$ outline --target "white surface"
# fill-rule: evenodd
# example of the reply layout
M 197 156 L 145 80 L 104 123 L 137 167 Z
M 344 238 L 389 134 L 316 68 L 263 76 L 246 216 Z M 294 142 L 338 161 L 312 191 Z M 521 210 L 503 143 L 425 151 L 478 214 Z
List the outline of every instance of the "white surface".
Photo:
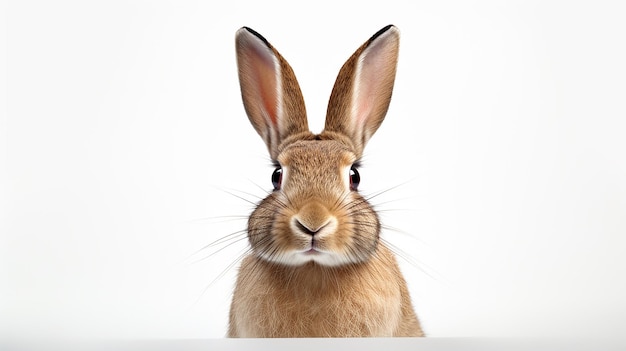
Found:
M 122 351 L 154 351 L 177 350 L 183 351 L 200 350 L 266 350 L 277 351 L 298 349 L 304 351 L 357 349 L 363 351 L 390 349 L 401 351 L 409 350 L 432 351 L 472 350 L 495 351 L 505 350 L 512 351 L 544 351 L 549 350 L 588 351 L 605 350 L 603 351 L 623 350 L 626 344 L 619 340 L 560 339 L 504 338 L 442 338 L 431 337 L 427 338 L 361 338 L 325 339 L 321 338 L 309 339 L 185 339 L 159 340 L 119 340 L 97 341 L 90 340 L 68 341 L 41 340 L 0 343 L 4 350 L 34 351 L 38 350 L 89 351 L 117 350 Z
M 388 231 L 384 235 L 419 267 L 401 261 L 424 329 L 430 336 L 616 336 L 626 324 L 626 238 L 626 85 L 625 6 L 620 2 L 592 1 L 480 2 L 336 2 L 294 5 L 290 2 L 92 1 L 15 1 L 6 5 L 8 70 L 6 120 L 1 118 L 3 202 L 0 331 L 80 336 L 211 338 L 225 335 L 228 307 L 236 269 L 221 275 L 246 247 L 243 240 L 196 264 L 191 263 L 224 246 L 218 246 L 187 258 L 207 243 L 245 227 L 245 219 L 230 221 L 210 217 L 248 214 L 252 206 L 224 190 L 254 201 L 271 187 L 269 162 L 262 142 L 247 121 L 240 101 L 234 55 L 234 32 L 245 24 L 265 35 L 292 64 L 304 92 L 312 130 L 320 131 L 330 90 L 340 66 L 362 42 L 387 23 L 397 24 L 402 34 L 398 76 L 388 118 L 368 146 L 361 174 L 364 193 L 394 188 L 373 200 L 384 212 L 383 222 L 410 234 Z

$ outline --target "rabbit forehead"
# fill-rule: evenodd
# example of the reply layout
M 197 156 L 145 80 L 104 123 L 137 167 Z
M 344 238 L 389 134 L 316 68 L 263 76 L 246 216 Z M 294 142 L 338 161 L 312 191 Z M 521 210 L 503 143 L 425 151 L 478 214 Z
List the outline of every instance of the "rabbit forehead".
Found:
M 291 171 L 304 170 L 314 170 L 318 172 L 327 172 L 338 167 L 350 166 L 357 160 L 357 156 L 349 148 L 339 141 L 331 140 L 303 140 L 292 143 L 282 150 L 278 157 L 278 161 L 282 166 L 289 167 Z

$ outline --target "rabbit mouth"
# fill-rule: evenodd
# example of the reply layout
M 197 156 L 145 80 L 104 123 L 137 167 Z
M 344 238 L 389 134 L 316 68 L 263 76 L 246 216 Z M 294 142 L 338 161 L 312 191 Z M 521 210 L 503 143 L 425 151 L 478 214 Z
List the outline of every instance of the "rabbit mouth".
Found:
M 335 253 L 329 252 L 325 252 L 316 248 L 312 247 L 307 250 L 301 251 L 295 255 L 294 259 L 295 263 L 303 264 L 311 262 L 317 263 L 323 266 L 337 266 L 345 264 L 345 259 Z
M 315 244 L 311 241 L 309 244 L 298 249 L 293 249 L 281 252 L 274 252 L 262 251 L 258 253 L 260 257 L 268 261 L 294 267 L 302 266 L 311 263 L 315 263 L 321 266 L 330 267 L 336 267 L 361 262 L 358 258 L 345 253 L 337 252 L 331 249 L 327 249 L 315 242 Z
M 301 255 L 312 257 L 319 255 L 323 255 L 323 253 L 314 248 L 311 248 L 311 249 L 301 252 Z
M 320 247 L 319 242 L 319 241 L 314 238 L 311 238 L 311 239 L 306 246 L 302 249 L 297 251 L 297 254 L 305 256 L 311 256 L 327 254 L 331 254 L 330 252 L 326 252 Z
M 325 253 L 324 251 L 320 249 L 318 242 L 314 239 L 316 238 L 312 238 L 308 248 L 303 249 L 305 250 L 300 251 L 300 253 L 306 256 L 316 255 L 320 255 Z

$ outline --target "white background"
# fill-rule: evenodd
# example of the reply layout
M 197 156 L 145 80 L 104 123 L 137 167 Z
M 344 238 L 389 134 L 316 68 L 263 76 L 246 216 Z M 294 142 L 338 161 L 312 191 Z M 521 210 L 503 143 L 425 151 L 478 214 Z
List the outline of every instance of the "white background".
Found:
M 245 217 L 255 203 L 270 187 L 271 166 L 263 144 L 247 121 L 240 99 L 234 56 L 234 32 L 247 24 L 267 37 L 292 64 L 304 92 L 312 130 L 320 132 L 330 90 L 340 66 L 363 41 L 389 22 L 398 25 L 402 35 L 397 81 L 388 117 L 368 146 L 361 174 L 364 194 L 392 189 L 371 201 L 381 210 L 384 223 L 399 230 L 384 232 L 384 238 L 402 249 L 400 260 L 425 331 L 432 336 L 618 335 L 626 324 L 626 43 L 626 10 L 620 1 L 437 1 L 280 2 L 266 1 L 195 2 L 191 1 L 15 1 L 2 5 L 7 24 L 2 26 L 7 71 L 2 73 L 3 91 L 0 152 L 1 200 L 0 331 L 11 333 L 80 336 L 207 338 L 224 336 L 238 257 L 246 248 L 245 240 L 221 244 L 191 255 L 212 241 L 245 228 Z

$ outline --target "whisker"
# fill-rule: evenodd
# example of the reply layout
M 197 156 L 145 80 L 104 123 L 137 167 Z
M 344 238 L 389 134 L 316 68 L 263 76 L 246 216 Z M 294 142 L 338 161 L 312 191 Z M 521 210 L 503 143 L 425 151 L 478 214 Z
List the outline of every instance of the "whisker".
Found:
M 387 231 L 391 231 L 408 236 L 408 237 L 421 243 L 421 244 L 428 245 L 427 242 L 422 239 L 418 238 L 415 234 L 386 224 L 381 224 L 381 229 Z
M 191 262 L 190 264 L 196 264 L 206 260 L 214 256 L 218 253 L 238 243 L 247 239 L 247 235 L 246 237 L 242 237 L 240 238 L 234 239 L 229 243 L 204 257 Z
M 412 201 L 416 198 L 412 197 L 407 197 L 403 198 L 393 199 L 385 201 L 372 204 L 372 206 L 377 208 L 388 204 L 401 202 L 404 201 Z
M 369 195 L 364 195 L 364 198 L 368 201 L 381 195 L 406 185 L 414 181 L 414 178 L 410 180 L 406 181 L 391 187 L 374 193 Z
M 234 239 L 232 238 L 246 233 L 248 231 L 246 229 L 240 230 L 239 230 L 232 233 L 226 235 L 204 246 L 193 253 L 186 258 L 188 259 L 192 257 L 202 251 L 208 248 L 213 247 L 220 244 L 229 241 Z
M 215 221 L 211 223 L 225 223 L 238 221 L 242 220 L 245 220 L 249 217 L 245 215 L 233 215 L 225 216 L 227 215 L 223 216 L 217 216 L 203 217 L 189 220 L 186 222 L 191 223 L 209 221 Z
M 222 190 L 225 192 L 232 196 L 233 196 L 246 202 L 254 206 L 258 205 L 257 204 L 256 202 L 252 201 L 234 193 L 226 190 Z M 251 194 L 246 194 L 249 195 Z
M 389 208 L 385 209 L 376 209 L 376 212 L 380 214 L 380 213 L 397 212 L 413 212 L 417 211 L 415 209 L 397 208 Z
M 193 306 L 197 304 L 208 290 L 220 279 L 237 264 L 252 251 L 250 248 L 246 248 L 238 257 L 223 270 L 222 270 L 220 274 L 211 281 L 202 291 L 196 300 L 192 305 Z
M 428 276 L 432 279 L 436 281 L 441 281 L 428 271 L 435 273 L 437 272 L 434 269 L 423 262 L 416 259 L 397 246 L 393 244 L 387 240 L 381 237 L 381 241 L 398 257 Z
M 271 194 L 272 192 L 264 188 L 257 183 L 249 179 L 250 184 L 251 183 L 261 190 L 266 194 L 266 196 Z

